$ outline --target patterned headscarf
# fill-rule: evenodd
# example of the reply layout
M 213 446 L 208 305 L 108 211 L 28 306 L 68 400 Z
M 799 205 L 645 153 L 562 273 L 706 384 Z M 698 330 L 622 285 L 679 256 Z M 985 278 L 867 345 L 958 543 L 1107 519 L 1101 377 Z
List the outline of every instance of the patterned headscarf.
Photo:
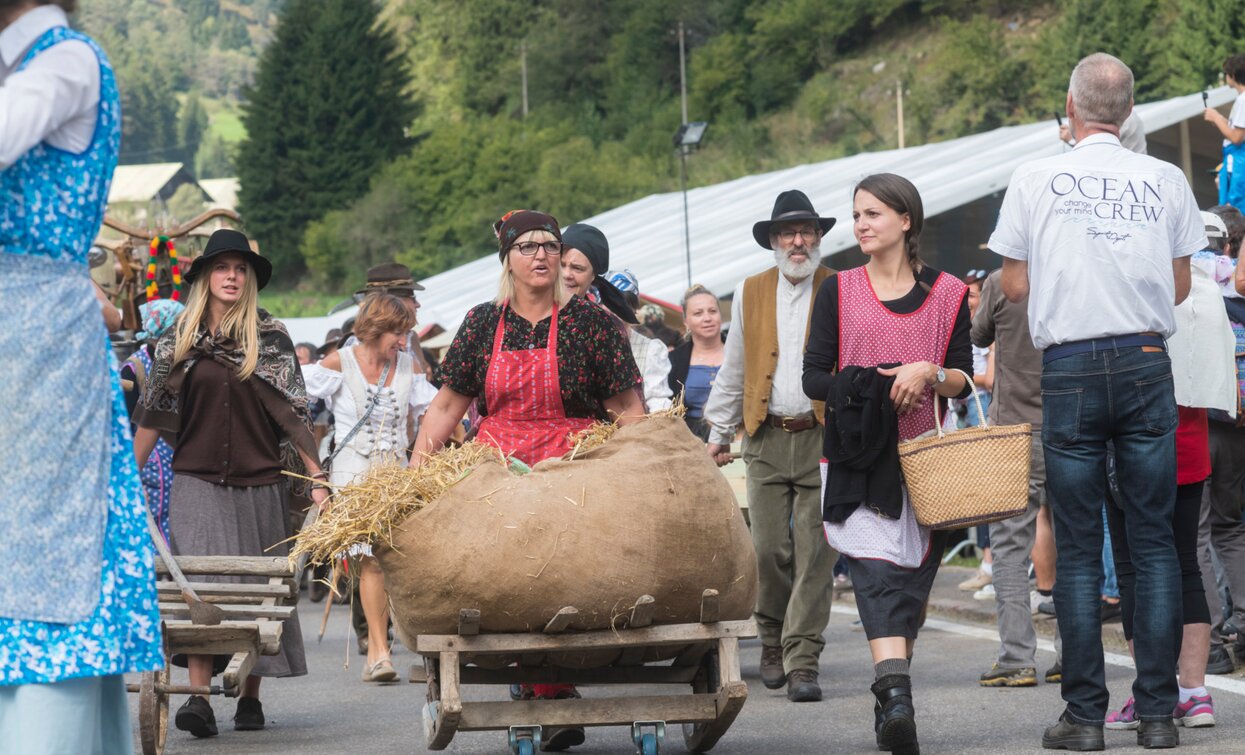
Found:
M 508 213 L 493 226 L 499 242 L 499 258 L 504 260 L 509 249 L 519 237 L 528 232 L 538 230 L 546 231 L 555 237 L 559 242 L 563 239 L 557 220 L 552 216 L 545 213 L 528 210 L 516 210 Z
M 176 319 L 185 308 L 180 302 L 169 299 L 157 299 L 140 305 L 139 312 L 142 319 L 142 330 L 136 334 L 136 338 L 141 341 L 150 339 L 156 340 L 175 323 Z

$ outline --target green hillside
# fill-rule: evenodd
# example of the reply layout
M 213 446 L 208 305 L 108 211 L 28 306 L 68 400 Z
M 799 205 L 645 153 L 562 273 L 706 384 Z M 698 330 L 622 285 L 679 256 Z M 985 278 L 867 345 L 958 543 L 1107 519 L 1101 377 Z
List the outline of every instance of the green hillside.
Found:
M 1241 0 L 834 0 L 386 0 L 381 17 L 401 51 L 414 113 L 407 148 L 371 173 L 370 188 L 337 193 L 323 216 L 285 226 L 281 240 L 263 240 L 286 270 L 307 269 L 304 286 L 333 289 L 378 260 L 397 256 L 424 277 L 479 254 L 491 244 L 490 221 L 514 207 L 540 207 L 567 223 L 653 192 L 678 188 L 678 164 L 670 139 L 680 121 L 678 24 L 686 26 L 689 117 L 710 122 L 707 140 L 689 163 L 692 186 L 898 144 L 896 89 L 903 88 L 906 145 L 922 144 L 1040 118 L 1062 108 L 1068 74 L 1078 58 L 1097 49 L 1114 53 L 1134 67 L 1139 102 L 1185 93 L 1216 83 L 1220 62 L 1245 35 Z M 202 173 L 229 169 L 230 143 L 244 136 L 239 117 L 245 82 L 256 80 L 257 54 L 271 38 L 284 4 L 276 0 L 84 0 L 81 22 L 108 41 L 135 106 L 127 108 L 127 159 L 149 161 L 152 150 L 185 150 L 176 133 L 195 135 L 191 115 L 203 126 L 197 156 Z M 322 90 L 330 94 L 335 65 L 308 60 L 322 75 Z M 528 113 L 523 115 L 522 72 L 526 62 Z M 322 163 L 333 156 L 308 154 L 300 159 Z M 281 130 L 281 123 L 260 123 L 258 128 Z

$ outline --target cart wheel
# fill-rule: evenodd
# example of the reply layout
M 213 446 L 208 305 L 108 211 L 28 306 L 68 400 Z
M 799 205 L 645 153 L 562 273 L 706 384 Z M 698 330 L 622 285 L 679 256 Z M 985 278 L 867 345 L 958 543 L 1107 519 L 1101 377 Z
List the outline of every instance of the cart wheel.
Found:
M 139 729 L 143 755 L 163 755 L 168 728 L 169 694 L 162 689 L 168 684 L 170 676 L 169 666 L 167 662 L 162 670 L 155 672 L 146 672 L 141 675 L 139 695 Z
M 517 751 L 518 755 L 535 755 L 534 742 L 529 739 L 522 739 L 517 741 Z
M 648 732 L 643 735 L 641 746 L 641 755 L 658 755 L 659 750 L 659 746 L 656 734 L 652 732 Z
M 694 753 L 704 753 L 709 751 L 717 742 L 721 735 L 712 728 L 714 722 L 703 722 L 699 723 L 683 723 L 683 729 L 685 744 L 688 750 Z M 718 654 L 716 650 L 705 654 L 701 666 L 692 683 L 693 693 L 717 693 L 720 687 L 720 676 L 718 662 Z

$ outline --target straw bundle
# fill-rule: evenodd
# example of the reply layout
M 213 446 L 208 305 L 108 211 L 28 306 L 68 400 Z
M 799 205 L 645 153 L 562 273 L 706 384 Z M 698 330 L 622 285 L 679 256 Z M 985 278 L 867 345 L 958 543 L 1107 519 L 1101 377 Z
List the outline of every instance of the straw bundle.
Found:
M 447 447 L 429 458 L 418 468 L 408 468 L 395 465 L 378 466 L 370 469 L 360 482 L 334 489 L 329 504 L 313 524 L 296 538 L 290 552 L 291 563 L 306 553 L 311 564 L 329 563 L 354 544 L 383 542 L 392 546 L 392 528 L 416 511 L 434 501 L 481 463 L 492 461 L 512 465 L 515 472 L 527 472 L 527 466 L 506 458 L 494 446 L 474 441 L 458 447 Z M 597 422 L 574 436 L 571 442 L 572 449 L 564 458 L 569 461 L 606 444 L 620 428 L 616 422 Z M 652 417 L 682 417 L 687 410 L 679 400 L 670 409 L 648 415 Z
M 428 459 L 417 470 L 390 464 L 371 468 L 361 481 L 335 489 L 327 506 L 310 528 L 302 530 L 289 552 L 293 563 L 305 552 L 312 564 L 329 563 L 356 543 L 391 542 L 393 526 L 434 500 L 478 465 L 487 461 L 505 462 L 495 446 L 472 442 L 458 447 L 448 447 Z

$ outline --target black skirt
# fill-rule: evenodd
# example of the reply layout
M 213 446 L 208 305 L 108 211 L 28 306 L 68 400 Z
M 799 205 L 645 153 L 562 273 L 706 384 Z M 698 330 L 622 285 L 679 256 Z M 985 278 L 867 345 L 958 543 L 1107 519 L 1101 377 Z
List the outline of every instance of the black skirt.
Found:
M 868 640 L 888 637 L 904 637 L 910 640 L 916 638 L 921 623 L 922 613 L 929 596 L 945 547 L 948 532 L 936 531 L 931 534 L 929 552 L 920 566 L 914 569 L 904 568 L 880 559 L 859 559 L 843 554 L 847 560 L 858 612 Z

